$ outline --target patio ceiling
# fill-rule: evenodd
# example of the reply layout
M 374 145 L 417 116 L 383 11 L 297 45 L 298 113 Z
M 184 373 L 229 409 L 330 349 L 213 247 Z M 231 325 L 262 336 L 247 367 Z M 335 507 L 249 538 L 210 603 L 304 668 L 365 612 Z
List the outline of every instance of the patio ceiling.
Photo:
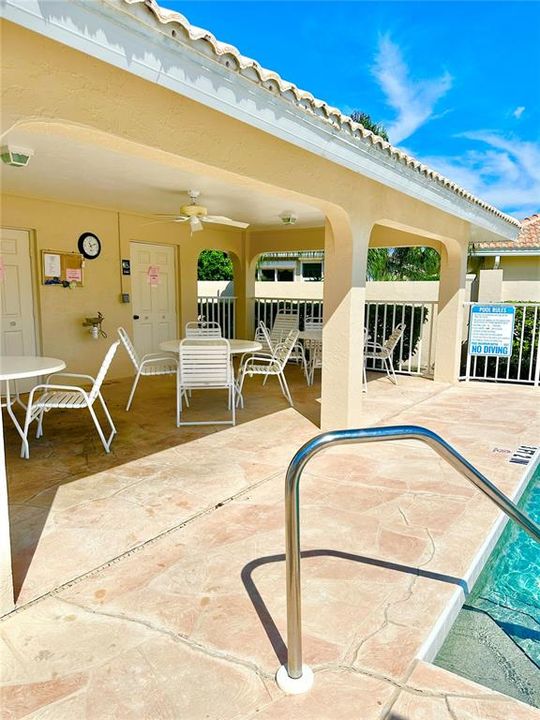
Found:
M 180 206 L 189 202 L 186 192 L 190 188 L 201 191 L 200 203 L 208 207 L 210 213 L 228 216 L 249 223 L 253 226 L 283 226 L 279 215 L 285 211 L 294 213 L 298 218 L 296 226 L 322 226 L 325 218 L 320 211 L 308 205 L 257 192 L 250 188 L 233 186 L 212 178 L 163 165 L 158 160 L 150 161 L 107 149 L 53 132 L 35 132 L 19 129 L 10 133 L 7 142 L 12 145 L 33 149 L 34 155 L 25 169 L 2 165 L 1 178 L 4 193 L 46 198 L 60 201 L 107 207 L 123 211 L 145 214 L 178 212 Z

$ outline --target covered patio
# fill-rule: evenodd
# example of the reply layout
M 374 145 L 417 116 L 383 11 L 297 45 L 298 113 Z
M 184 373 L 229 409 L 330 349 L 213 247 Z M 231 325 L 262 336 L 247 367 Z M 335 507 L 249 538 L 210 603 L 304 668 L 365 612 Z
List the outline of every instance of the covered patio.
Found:
M 71 371 L 95 375 L 120 326 L 125 328 L 142 354 L 183 335 L 186 323 L 198 319 L 197 263 L 201 249 L 222 249 L 233 261 L 236 300 L 235 337 L 251 339 L 255 328 L 254 286 L 256 261 L 265 251 L 325 249 L 323 356 L 320 382 L 308 387 L 298 367 L 286 368 L 295 408 L 288 407 L 276 382 L 248 378 L 237 427 L 175 427 L 175 376 L 143 379 L 129 414 L 124 410 L 133 376 L 128 355 L 120 348 L 102 390 L 119 431 L 107 456 L 84 413 L 50 412 L 43 438 L 30 441 L 30 459 L 19 459 L 20 439 L 4 417 L 5 463 L 0 461 L 0 610 L 5 650 L 3 700 L 13 718 L 212 718 L 347 717 L 407 719 L 530 718 L 535 711 L 430 666 L 448 624 L 485 558 L 498 512 L 437 458 L 412 442 L 327 452 L 312 463 L 302 486 L 306 597 L 306 658 L 318 675 L 313 692 L 302 699 L 283 698 L 271 679 L 284 657 L 283 484 L 285 469 L 296 449 L 321 430 L 410 422 L 425 425 L 442 435 L 510 496 L 521 488 L 523 468 L 507 464 L 505 455 L 520 443 L 533 444 L 539 427 L 535 393 L 530 388 L 459 385 L 468 243 L 516 237 L 520 224 L 394 147 L 335 110 L 150 1 L 116 0 L 105 3 L 24 3 L 8 0 L 2 28 L 6 64 L 2 120 L 4 141 L 33 151 L 27 168 L 3 167 L 2 252 L 12 251 L 18 293 L 27 311 L 1 338 L 10 355 L 59 357 Z M 402 376 L 397 387 L 381 374 L 368 374 L 368 394 L 362 387 L 367 252 L 369 247 L 432 246 L 442 257 L 432 380 Z M 101 241 L 101 253 L 85 262 L 83 279 L 76 288 L 44 283 L 44 254 L 77 253 L 78 241 L 88 231 Z M 159 213 L 178 214 L 189 189 L 197 189 L 209 215 L 225 215 L 249 225 L 244 229 L 217 225 L 192 233 L 188 224 L 160 221 Z M 189 412 L 196 418 L 218 417 L 223 400 L 195 391 Z M 84 320 L 103 313 L 102 334 L 93 339 Z M 279 216 L 287 209 L 298 217 L 297 227 L 284 227 Z

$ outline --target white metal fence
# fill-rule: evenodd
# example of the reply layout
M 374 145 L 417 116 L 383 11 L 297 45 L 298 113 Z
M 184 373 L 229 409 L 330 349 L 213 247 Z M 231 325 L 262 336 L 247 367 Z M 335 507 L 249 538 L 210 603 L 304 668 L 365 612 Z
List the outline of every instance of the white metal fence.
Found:
M 213 321 L 218 322 L 222 330 L 223 337 L 230 339 L 235 338 L 236 334 L 236 297 L 208 296 L 198 296 L 198 315 L 200 320 Z
M 368 330 L 370 342 L 384 343 L 396 325 L 404 322 L 406 329 L 395 351 L 394 362 L 397 372 L 416 375 L 429 375 L 433 372 L 438 302 L 429 301 L 406 302 L 392 301 L 370 301 L 365 304 L 365 324 Z M 302 323 L 302 318 L 323 319 L 323 304 L 321 300 L 313 299 L 287 299 L 259 297 L 255 299 L 255 327 L 262 320 L 270 329 L 278 311 L 297 312 Z M 367 361 L 367 369 L 382 370 L 381 361 L 371 359 Z
M 512 353 L 511 358 L 474 356 L 470 358 L 468 379 L 478 380 L 529 384 L 538 386 L 540 379 L 540 303 L 512 303 L 490 303 L 488 304 L 508 305 L 515 307 L 515 318 Z M 475 303 L 466 303 L 467 313 L 467 322 L 470 326 L 470 309 Z M 466 362 L 466 357 L 463 363 L 461 379 L 467 379 Z

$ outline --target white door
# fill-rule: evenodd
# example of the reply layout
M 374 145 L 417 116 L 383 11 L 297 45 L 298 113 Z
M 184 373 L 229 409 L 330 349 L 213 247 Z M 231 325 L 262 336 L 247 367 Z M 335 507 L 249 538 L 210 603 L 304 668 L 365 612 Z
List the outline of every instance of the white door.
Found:
M 3 228 L 0 231 L 0 254 L 3 271 L 0 271 L 0 355 L 37 355 L 36 344 L 30 252 L 30 235 L 28 231 Z M 26 393 L 36 382 L 32 380 L 17 382 L 17 389 Z
M 160 342 L 178 337 L 176 311 L 176 277 L 174 248 L 170 246 L 131 242 L 131 273 L 134 346 L 141 355 L 151 352 L 158 352 Z

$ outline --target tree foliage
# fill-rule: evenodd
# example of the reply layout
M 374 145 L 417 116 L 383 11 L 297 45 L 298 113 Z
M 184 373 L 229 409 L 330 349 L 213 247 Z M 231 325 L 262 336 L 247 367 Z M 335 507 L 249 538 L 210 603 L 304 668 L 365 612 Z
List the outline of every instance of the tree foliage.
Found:
M 368 130 L 381 137 L 386 141 L 390 141 L 389 140 L 386 130 L 383 125 L 374 121 L 369 114 L 355 109 L 350 116 L 352 120 L 362 125 Z
M 216 250 L 202 250 L 199 256 L 198 263 L 198 280 L 205 281 L 216 281 L 222 280 L 229 281 L 233 279 L 233 266 L 231 260 L 225 252 Z
M 439 279 L 440 267 L 440 256 L 434 249 L 427 247 L 399 247 L 397 248 L 373 248 L 368 250 L 367 273 L 368 280 L 391 281 L 407 280 L 411 281 L 418 280 L 423 281 Z

